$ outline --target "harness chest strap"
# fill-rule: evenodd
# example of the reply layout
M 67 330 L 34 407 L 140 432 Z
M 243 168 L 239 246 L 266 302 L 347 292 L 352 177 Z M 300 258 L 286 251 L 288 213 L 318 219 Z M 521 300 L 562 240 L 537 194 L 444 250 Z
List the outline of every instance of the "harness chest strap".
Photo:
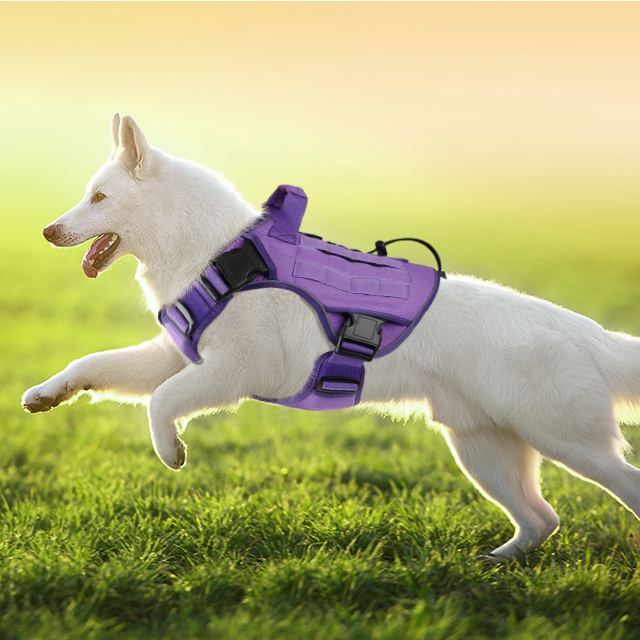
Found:
M 283 184 L 274 192 L 265 205 L 267 215 L 224 250 L 187 289 L 179 300 L 161 309 L 158 319 L 184 354 L 196 363 L 202 362 L 196 347 L 203 332 L 224 309 L 233 295 L 239 291 L 268 287 L 283 288 L 297 293 L 314 308 L 329 340 L 337 348 L 320 356 L 303 388 L 295 395 L 285 399 L 255 397 L 260 400 L 286 406 L 311 410 L 331 410 L 355 406 L 360 400 L 365 374 L 364 362 L 393 351 L 407 337 L 435 298 L 441 273 L 422 265 L 416 265 L 401 259 L 373 256 L 345 248 L 298 232 L 308 200 L 302 189 Z

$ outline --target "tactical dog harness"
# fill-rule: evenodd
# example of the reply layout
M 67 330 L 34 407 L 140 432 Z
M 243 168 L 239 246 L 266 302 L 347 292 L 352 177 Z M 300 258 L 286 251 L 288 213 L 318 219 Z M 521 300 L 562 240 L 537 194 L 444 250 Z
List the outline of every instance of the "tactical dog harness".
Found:
M 387 257 L 386 245 L 397 240 L 376 243 L 377 256 L 349 249 L 300 232 L 299 228 L 306 208 L 307 197 L 302 189 L 282 184 L 265 203 L 265 215 L 218 255 L 177 301 L 159 310 L 158 320 L 169 333 L 183 354 L 196 363 L 202 362 L 197 349 L 201 334 L 222 312 L 233 295 L 239 292 L 269 287 L 283 288 L 300 295 L 316 312 L 328 339 L 336 348 L 320 356 L 303 388 L 296 395 L 283 399 L 255 397 L 262 401 L 309 410 L 327 410 L 349 408 L 359 403 L 365 376 L 364 363 L 392 352 L 409 336 L 435 298 L 441 277 L 445 277 L 437 252 L 427 243 L 417 240 L 434 252 L 439 269 L 411 263 L 404 259 Z

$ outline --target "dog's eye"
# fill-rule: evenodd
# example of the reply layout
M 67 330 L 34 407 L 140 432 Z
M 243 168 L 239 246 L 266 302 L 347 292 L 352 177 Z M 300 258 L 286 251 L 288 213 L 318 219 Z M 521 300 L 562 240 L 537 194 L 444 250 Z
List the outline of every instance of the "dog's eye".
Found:
M 106 195 L 101 192 L 96 192 L 93 196 L 91 202 L 91 203 L 95 203 L 101 201 L 106 198 Z

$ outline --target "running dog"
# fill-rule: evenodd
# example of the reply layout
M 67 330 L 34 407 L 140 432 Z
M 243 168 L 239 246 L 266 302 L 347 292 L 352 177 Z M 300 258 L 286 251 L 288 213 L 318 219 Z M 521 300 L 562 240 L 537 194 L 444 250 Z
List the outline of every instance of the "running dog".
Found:
M 559 526 L 559 518 L 540 493 L 538 472 L 542 457 L 556 461 L 577 475 L 603 487 L 640 518 L 640 471 L 624 460 L 625 443 L 615 417 L 640 401 L 640 339 L 606 331 L 593 321 L 539 299 L 469 277 L 454 276 L 442 281 L 436 300 L 405 343 L 388 355 L 367 363 L 361 405 L 387 413 L 394 411 L 423 415 L 440 426 L 458 464 L 480 491 L 504 510 L 516 528 L 513 538 L 492 552 L 494 562 L 517 557 L 543 543 Z M 250 397 L 283 398 L 299 392 L 319 355 L 332 348 L 314 311 L 295 293 L 278 289 L 260 289 L 235 295 L 219 318 L 205 330 L 200 340 L 201 365 L 193 363 L 181 353 L 164 329 L 157 338 L 128 348 L 92 354 L 70 363 L 64 370 L 24 394 L 21 405 L 31 413 L 47 411 L 86 392 L 147 403 L 153 447 L 165 465 L 176 471 L 186 463 L 186 447 L 180 436 L 189 417 L 234 406 Z M 109 159 L 92 178 L 80 203 L 43 229 L 45 238 L 56 247 L 70 247 L 95 239 L 81 261 L 85 275 L 94 278 L 125 254 L 133 254 L 139 263 L 136 276 L 154 313 L 177 299 L 219 253 L 261 216 L 260 212 L 246 202 L 227 179 L 203 166 L 169 155 L 150 145 L 132 117 L 115 114 L 112 121 L 112 150 Z

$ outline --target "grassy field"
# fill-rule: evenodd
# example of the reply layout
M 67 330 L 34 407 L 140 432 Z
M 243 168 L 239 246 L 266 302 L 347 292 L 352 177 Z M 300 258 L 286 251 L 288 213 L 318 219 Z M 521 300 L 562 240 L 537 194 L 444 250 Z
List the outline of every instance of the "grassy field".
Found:
M 500 510 L 482 498 L 458 470 L 439 433 L 418 423 L 396 423 L 367 414 L 295 412 L 249 402 L 235 414 L 196 419 L 187 430 L 189 465 L 177 475 L 166 470 L 155 457 L 148 437 L 145 409 L 108 403 L 92 405 L 85 399 L 46 414 L 26 415 L 19 406 L 21 393 L 87 352 L 133 344 L 156 334 L 152 315 L 144 313 L 133 277 L 134 261 L 124 260 L 93 283 L 80 272 L 81 249 L 53 252 L 38 234 L 46 220 L 34 216 L 9 225 L 0 241 L 0 353 L 2 444 L 0 451 L 2 510 L 0 521 L 0 638 L 253 638 L 328 639 L 587 638 L 610 639 L 637 638 L 640 631 L 640 525 L 607 494 L 548 463 L 543 468 L 544 494 L 562 518 L 562 530 L 522 562 L 493 568 L 474 559 L 511 536 L 511 526 Z M 606 225 L 594 217 L 555 220 L 552 211 L 544 217 L 435 217 L 413 225 L 412 233 L 433 242 L 443 255 L 445 267 L 499 280 L 591 316 L 610 328 L 640 334 L 640 258 L 634 248 L 640 223 L 628 217 Z M 638 430 L 626 428 L 631 443 L 640 444 Z

